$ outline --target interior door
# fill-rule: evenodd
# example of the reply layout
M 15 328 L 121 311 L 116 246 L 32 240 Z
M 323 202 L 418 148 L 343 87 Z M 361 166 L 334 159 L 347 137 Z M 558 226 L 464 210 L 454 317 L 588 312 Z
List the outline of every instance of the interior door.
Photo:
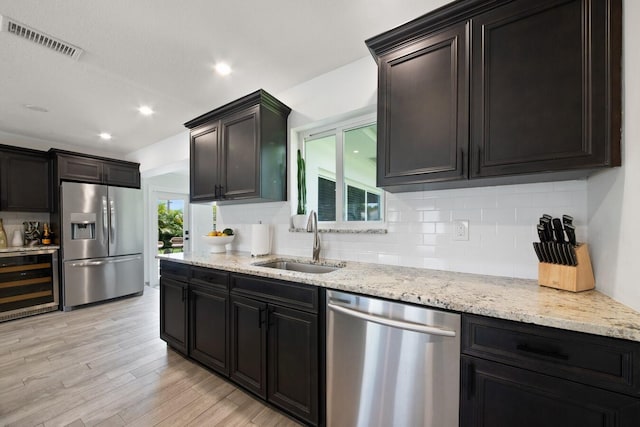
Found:
M 143 209 L 142 194 L 141 190 L 137 189 L 118 187 L 108 187 L 108 199 L 109 223 L 108 227 L 109 243 L 109 256 L 116 256 L 142 253 L 143 249 Z

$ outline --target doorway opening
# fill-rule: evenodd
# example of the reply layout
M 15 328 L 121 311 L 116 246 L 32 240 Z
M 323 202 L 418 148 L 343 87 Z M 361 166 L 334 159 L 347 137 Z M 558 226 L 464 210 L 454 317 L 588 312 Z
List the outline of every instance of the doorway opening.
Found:
M 158 220 L 157 224 L 158 234 L 158 239 L 157 248 L 159 253 L 178 253 L 184 251 L 184 200 L 167 198 L 168 199 L 159 199 L 157 203 L 157 210 Z
M 155 243 L 152 247 L 153 259 L 150 270 L 150 286 L 155 287 L 159 286 L 159 261 L 156 257 L 157 254 L 168 254 L 186 252 L 190 252 L 189 229 L 189 196 L 185 194 L 154 191 L 154 199 L 150 205 L 154 208 L 152 212 L 154 219 L 151 224 L 155 224 L 154 237 Z

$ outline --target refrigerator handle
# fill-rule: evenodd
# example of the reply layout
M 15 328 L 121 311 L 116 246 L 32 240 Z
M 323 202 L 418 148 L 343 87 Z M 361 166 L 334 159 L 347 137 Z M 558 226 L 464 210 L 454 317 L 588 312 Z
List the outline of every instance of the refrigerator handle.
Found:
M 115 225 L 116 219 L 115 210 L 116 208 L 114 200 L 110 200 L 109 203 L 110 207 L 109 212 L 109 239 L 110 245 L 114 245 L 116 241 L 115 230 L 116 223 Z
M 107 203 L 107 197 L 103 195 L 102 199 L 102 203 L 103 223 L 103 241 L 107 241 L 107 236 L 109 224 L 109 219 Z

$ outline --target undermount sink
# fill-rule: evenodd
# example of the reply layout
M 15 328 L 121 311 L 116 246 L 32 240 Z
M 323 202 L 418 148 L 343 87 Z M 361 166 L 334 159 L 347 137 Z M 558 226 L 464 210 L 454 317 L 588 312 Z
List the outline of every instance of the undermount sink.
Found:
M 283 270 L 307 273 L 318 274 L 328 273 L 344 267 L 344 265 L 336 265 L 332 266 L 307 263 L 295 261 L 283 260 L 254 264 L 256 266 L 278 269 Z

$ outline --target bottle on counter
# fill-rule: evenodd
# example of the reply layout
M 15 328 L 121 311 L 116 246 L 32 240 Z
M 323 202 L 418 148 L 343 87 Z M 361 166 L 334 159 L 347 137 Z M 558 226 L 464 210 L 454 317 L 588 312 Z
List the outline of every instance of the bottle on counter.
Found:
M 48 223 L 44 223 L 43 228 L 43 233 L 41 241 L 42 245 L 50 245 L 51 243 L 51 234 L 49 228 Z
M 8 244 L 7 243 L 7 236 L 3 225 L 3 221 L 1 217 L 0 219 L 0 249 L 2 249 L 7 248 Z

